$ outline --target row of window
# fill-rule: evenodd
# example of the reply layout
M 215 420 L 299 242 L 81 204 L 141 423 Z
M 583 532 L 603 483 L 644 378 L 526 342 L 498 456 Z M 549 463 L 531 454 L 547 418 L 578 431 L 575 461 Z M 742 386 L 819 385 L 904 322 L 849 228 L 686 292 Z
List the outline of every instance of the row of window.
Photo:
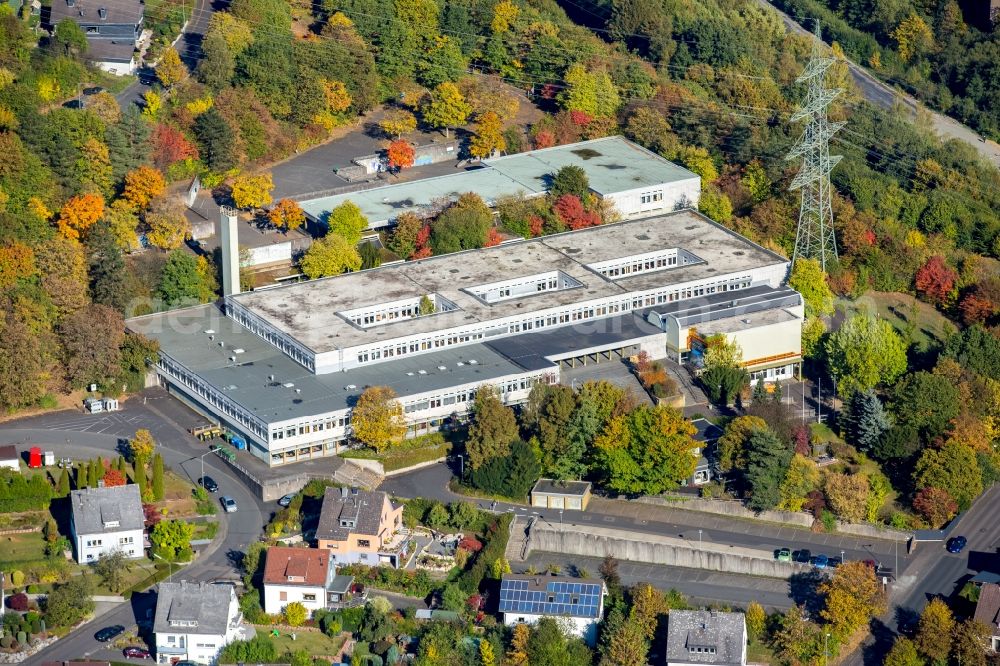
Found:
M 663 190 L 658 190 L 656 191 L 648 192 L 640 194 L 640 204 L 648 204 L 656 202 L 659 202 L 663 200 Z
M 248 412 L 234 403 L 209 385 L 205 383 L 196 375 L 190 372 L 182 365 L 175 362 L 168 356 L 161 352 L 159 363 L 160 368 L 176 380 L 206 400 L 212 405 L 251 432 L 262 438 L 267 438 L 267 428 L 263 423 Z
M 303 346 L 292 340 L 286 335 L 274 328 L 234 301 L 227 298 L 227 308 L 231 317 L 252 332 L 262 338 L 311 371 L 315 371 L 315 358 L 313 353 Z
M 271 432 L 271 440 L 281 440 L 286 437 L 290 438 L 303 435 L 337 428 L 342 429 L 350 424 L 350 415 L 334 418 L 329 418 L 325 420 L 317 421 L 307 424 L 302 424 L 281 429 Z
M 676 266 L 678 262 L 676 256 L 669 256 L 631 262 L 622 266 L 617 266 L 603 269 L 599 272 L 606 277 L 617 277 L 648 272 Z
M 469 293 L 491 304 L 502 300 L 550 291 L 582 286 L 580 282 L 560 272 L 556 271 L 532 276 L 525 278 L 480 286 L 468 289 Z
M 385 322 L 403 319 L 415 318 L 421 315 L 421 297 L 390 303 L 385 303 L 374 307 L 342 312 L 340 314 L 359 326 L 370 326 Z M 459 309 L 454 303 L 436 294 L 430 294 L 426 296 L 430 301 L 432 306 L 432 312 L 447 312 Z

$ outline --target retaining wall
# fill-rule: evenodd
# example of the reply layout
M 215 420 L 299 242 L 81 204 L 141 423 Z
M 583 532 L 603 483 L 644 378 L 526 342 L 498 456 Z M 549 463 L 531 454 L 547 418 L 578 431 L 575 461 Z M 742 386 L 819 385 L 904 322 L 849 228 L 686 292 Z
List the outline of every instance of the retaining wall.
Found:
M 698 543 L 674 537 L 645 534 L 639 535 L 634 532 L 593 526 L 569 525 L 557 525 L 536 521 L 529 534 L 529 552 L 534 550 L 594 557 L 611 555 L 618 559 L 689 568 L 787 579 L 795 573 L 804 573 L 812 570 L 808 565 L 776 561 L 773 552 L 732 546 L 708 542 Z
M 688 497 L 644 497 L 634 500 L 639 502 L 686 510 L 723 515 L 746 519 L 790 525 L 809 529 L 815 520 L 812 515 L 802 512 L 795 512 L 772 510 L 758 513 L 746 508 L 739 500 L 718 500 Z M 837 532 L 858 536 L 896 541 L 907 541 L 913 537 L 912 533 L 867 523 L 857 524 L 837 521 Z

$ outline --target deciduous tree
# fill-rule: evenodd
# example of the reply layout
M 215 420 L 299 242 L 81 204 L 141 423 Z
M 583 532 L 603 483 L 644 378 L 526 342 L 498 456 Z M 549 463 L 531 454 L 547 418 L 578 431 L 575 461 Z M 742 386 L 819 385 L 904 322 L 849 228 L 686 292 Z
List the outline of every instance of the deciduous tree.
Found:
M 166 187 L 166 182 L 161 172 L 154 168 L 145 165 L 126 173 L 123 195 L 126 200 L 134 206 L 141 209 L 146 208 L 152 200 L 162 195 Z
M 385 134 L 392 136 L 398 139 L 404 134 L 414 131 L 417 125 L 415 116 L 410 112 L 404 109 L 394 109 L 387 112 L 379 122 L 379 126 Z
M 412 212 L 404 212 L 397 219 L 395 228 L 389 237 L 387 243 L 387 248 L 403 259 L 409 259 L 417 249 L 417 238 L 421 229 L 424 225 L 424 221 Z
M 955 285 L 958 278 L 957 272 L 948 267 L 943 256 L 935 255 L 930 257 L 916 273 L 914 281 L 917 292 L 922 295 L 931 303 L 937 305 L 944 305 L 952 301 L 955 296 Z
M 160 61 L 155 70 L 158 79 L 165 88 L 170 88 L 184 79 L 187 75 L 187 70 L 180 58 L 176 49 L 171 46 L 164 51 Z
M 357 205 L 350 201 L 345 201 L 331 211 L 327 219 L 328 234 L 333 234 L 343 239 L 349 244 L 353 246 L 361 240 L 362 234 L 368 227 L 368 221 Z
M 973 618 L 968 618 L 954 626 L 952 638 L 952 660 L 964 666 L 986 666 L 988 656 L 984 646 L 991 647 L 991 638 L 992 634 L 991 627 Z
M 867 624 L 871 618 L 884 612 L 886 605 L 886 595 L 872 568 L 866 563 L 858 560 L 844 563 L 835 570 L 832 576 L 819 586 L 819 592 L 825 596 L 825 607 L 820 613 L 841 639 L 845 638 Z
M 471 112 L 471 108 L 453 82 L 446 81 L 438 85 L 431 94 L 429 102 L 423 109 L 423 118 L 430 126 L 445 129 L 446 138 L 450 136 L 450 128 L 464 123 Z
M 974 452 L 966 445 L 949 440 L 940 449 L 926 448 L 918 459 L 913 472 L 914 486 L 918 488 L 932 487 L 947 490 L 952 494 L 960 510 L 966 510 L 975 498 L 981 494 L 983 490 L 981 468 Z
M 121 593 L 128 584 L 128 574 L 132 567 L 132 563 L 121 550 L 115 550 L 111 552 L 105 552 L 94 566 L 95 573 L 100 576 L 105 585 L 114 593 Z
M 944 433 L 955 418 L 959 415 L 961 399 L 959 389 L 947 376 L 920 371 L 907 376 L 893 389 L 891 405 L 898 422 L 918 430 L 925 442 L 929 442 Z
M 390 143 L 386 150 L 387 163 L 390 168 L 398 170 L 411 167 L 414 163 L 415 159 L 415 148 L 407 141 L 401 140 L 397 140 Z
M 886 319 L 878 319 L 866 314 L 859 314 L 850 318 L 836 331 L 830 335 L 826 347 L 830 367 L 837 377 L 838 385 L 845 394 L 891 383 L 907 370 L 906 344 Z
M 149 430 L 145 429 L 141 429 L 136 431 L 135 435 L 129 441 L 129 451 L 133 461 L 139 468 L 151 459 L 156 447 L 156 442 Z
M 124 321 L 119 313 L 108 306 L 93 304 L 67 315 L 61 325 L 61 337 L 66 378 L 73 387 L 82 387 L 92 382 L 107 386 L 120 373 L 120 348 L 124 340 Z
M 825 488 L 825 493 L 834 512 L 845 522 L 860 522 L 864 517 L 866 504 L 869 492 L 869 480 L 864 474 L 851 474 L 831 473 L 826 475 Z
M 232 187 L 232 195 L 235 205 L 239 208 L 260 208 L 272 203 L 271 191 L 274 186 L 272 177 L 270 173 L 255 175 L 244 174 L 235 178 Z
M 502 122 L 498 114 L 493 111 L 487 111 L 477 117 L 476 133 L 470 142 L 470 154 L 477 158 L 484 158 L 506 149 L 506 143 L 504 138 Z
M 933 34 L 926 22 L 915 12 L 911 11 L 909 15 L 900 23 L 892 33 L 892 37 L 896 40 L 898 53 L 903 62 L 907 62 L 915 56 L 919 56 L 933 46 Z
M 519 432 L 513 410 L 503 404 L 497 391 L 489 385 L 484 385 L 477 390 L 472 409 L 472 419 L 466 444 L 469 468 L 475 471 L 491 459 L 506 456 L 510 453 L 510 445 L 518 439 Z
M 834 311 L 834 296 L 826 280 L 826 275 L 816 259 L 806 258 L 798 258 L 795 263 L 788 284 L 802 295 L 807 317 L 832 315 Z
M 76 239 L 100 219 L 104 211 L 104 199 L 98 194 L 86 193 L 71 197 L 63 206 L 60 211 L 58 221 L 59 230 L 68 238 Z
M 351 426 L 354 437 L 364 444 L 380 452 L 402 439 L 406 431 L 402 405 L 398 400 L 396 394 L 389 386 L 375 386 L 364 389 L 351 411 Z
M 156 524 L 150 532 L 150 540 L 156 552 L 166 560 L 184 559 L 190 552 L 190 542 L 194 532 L 193 524 L 180 520 L 162 520 Z
M 93 612 L 95 605 L 91 595 L 89 583 L 86 576 L 73 576 L 67 582 L 56 586 L 47 597 L 45 605 L 45 617 L 47 625 L 51 627 L 69 627 Z
M 190 227 L 182 209 L 174 205 L 163 205 L 146 214 L 145 222 L 148 227 L 146 237 L 150 244 L 165 250 L 174 250 L 180 247 L 189 231 Z
M 606 71 L 602 70 L 590 71 L 581 63 L 571 65 L 564 76 L 566 87 L 559 100 L 563 108 L 572 111 L 581 111 L 594 118 L 611 118 L 616 117 L 621 101 L 617 88 Z
M 920 618 L 916 635 L 914 641 L 919 652 L 927 659 L 933 663 L 946 663 L 952 647 L 952 635 L 955 625 L 955 621 L 950 609 L 942 599 L 935 597 L 925 606 Z
M 755 431 L 767 429 L 767 424 L 762 418 L 754 416 L 739 416 L 728 423 L 722 436 L 718 441 L 720 471 L 727 472 L 734 470 L 742 470 L 746 468 L 748 460 L 748 446 L 750 435 Z
M 297 202 L 292 199 L 284 198 L 278 201 L 268 213 L 268 218 L 272 225 L 290 231 L 297 229 L 305 223 L 305 216 L 304 212 Z
M 152 134 L 153 156 L 154 162 L 158 168 L 164 169 L 181 160 L 198 157 L 198 147 L 190 142 L 182 132 L 172 125 L 160 123 L 155 126 Z
M 347 271 L 355 271 L 361 268 L 361 259 L 355 247 L 336 234 L 330 234 L 325 237 L 313 242 L 301 261 L 300 267 L 304 274 L 311 279 L 341 274 Z
M 884 661 L 883 666 L 925 666 L 925 661 L 919 656 L 914 641 L 904 636 L 898 636 L 889 652 L 886 656 Z

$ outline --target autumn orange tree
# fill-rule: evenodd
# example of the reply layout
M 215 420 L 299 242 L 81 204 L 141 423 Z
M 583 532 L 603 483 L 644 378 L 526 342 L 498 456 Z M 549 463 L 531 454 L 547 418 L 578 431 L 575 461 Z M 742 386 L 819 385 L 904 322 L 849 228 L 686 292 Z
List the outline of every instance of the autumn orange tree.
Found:
M 5 289 L 13 285 L 17 280 L 31 276 L 36 272 L 36 266 L 34 252 L 32 248 L 17 242 L 0 247 L 0 290 Z
M 285 198 L 278 201 L 268 214 L 269 221 L 276 227 L 288 230 L 293 230 L 301 226 L 305 221 L 305 215 L 301 207 L 292 199 Z
M 87 193 L 71 197 L 65 204 L 60 211 L 57 224 L 60 232 L 68 238 L 79 239 L 81 234 L 101 218 L 104 212 L 104 200 L 99 194 Z
M 146 208 L 153 199 L 162 195 L 166 187 L 166 182 L 162 174 L 155 168 L 143 165 L 125 174 L 125 182 L 123 196 L 126 200 L 138 208 Z
M 413 147 L 409 142 L 402 140 L 397 140 L 390 143 L 387 149 L 387 158 L 389 167 L 393 169 L 400 169 L 407 168 L 413 165 L 415 160 L 415 151 Z
M 384 386 L 373 386 L 365 389 L 359 397 L 352 411 L 351 421 L 354 437 L 362 443 L 380 452 L 402 439 L 406 431 L 406 427 L 403 414 L 403 408 L 392 388 Z

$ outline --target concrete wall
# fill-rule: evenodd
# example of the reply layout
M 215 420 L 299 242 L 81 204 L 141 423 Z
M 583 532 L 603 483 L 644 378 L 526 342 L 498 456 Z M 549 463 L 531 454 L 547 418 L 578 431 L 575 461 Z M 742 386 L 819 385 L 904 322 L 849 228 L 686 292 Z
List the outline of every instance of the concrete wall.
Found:
M 671 498 L 657 497 L 641 497 L 634 500 L 644 503 L 670 507 L 679 509 L 731 516 L 739 518 L 791 525 L 810 529 L 814 521 L 813 516 L 805 512 L 767 511 L 756 513 L 748 509 L 739 500 L 718 500 L 682 497 Z M 913 537 L 912 533 L 872 524 L 853 524 L 837 521 L 837 531 L 858 536 L 898 541 L 906 541 Z
M 569 524 L 559 525 L 537 520 L 529 531 L 529 549 L 573 555 L 596 557 L 611 555 L 621 560 L 776 578 L 789 578 L 792 574 L 810 571 L 809 565 L 776 561 L 774 552 L 730 546 L 709 542 L 699 543 L 679 538 L 637 533 L 631 531 Z

